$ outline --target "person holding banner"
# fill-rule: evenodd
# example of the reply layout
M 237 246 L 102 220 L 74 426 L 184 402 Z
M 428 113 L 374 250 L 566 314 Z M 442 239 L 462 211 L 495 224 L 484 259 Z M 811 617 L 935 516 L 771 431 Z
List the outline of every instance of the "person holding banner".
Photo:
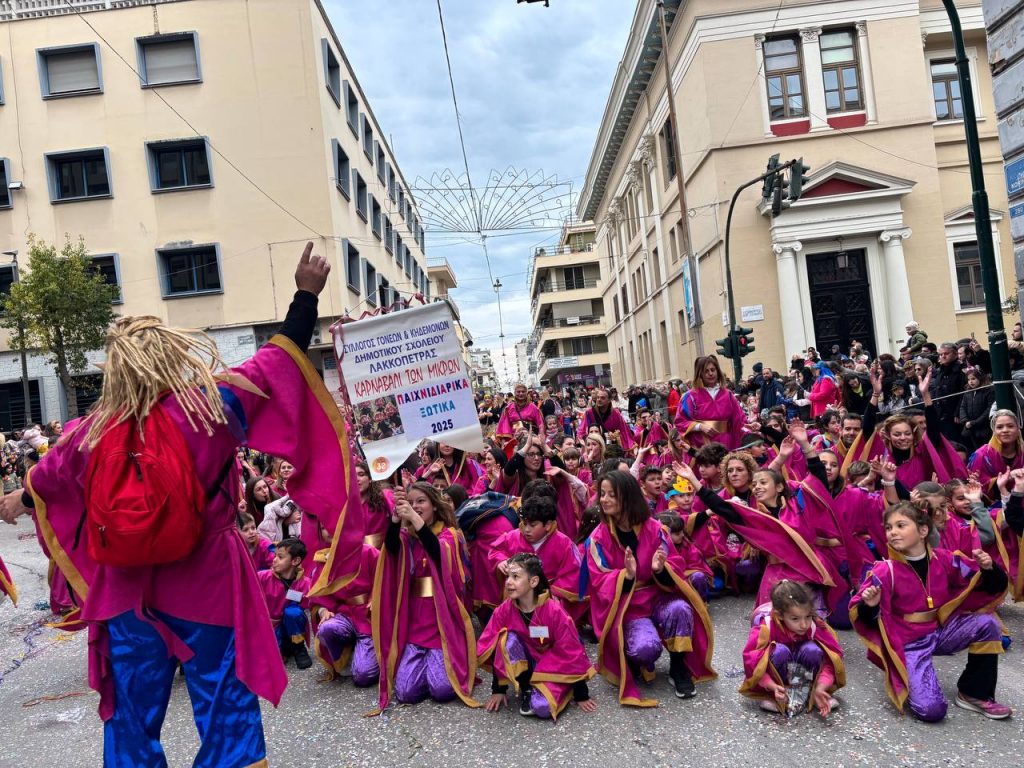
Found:
M 497 441 L 505 448 L 506 454 L 510 456 L 520 435 L 526 433 L 539 436 L 543 442 L 545 437 L 544 418 L 538 407 L 530 400 L 529 393 L 525 385 L 517 382 L 513 391 L 513 400 L 505 407 L 498 424 L 495 435 Z

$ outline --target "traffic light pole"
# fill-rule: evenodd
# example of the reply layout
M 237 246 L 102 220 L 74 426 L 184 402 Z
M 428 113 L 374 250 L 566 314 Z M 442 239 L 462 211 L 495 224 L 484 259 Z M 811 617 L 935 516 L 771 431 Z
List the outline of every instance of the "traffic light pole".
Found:
M 733 338 L 738 327 L 736 315 L 732 276 L 730 250 L 731 226 L 735 205 L 740 195 L 744 190 L 764 181 L 773 176 L 777 176 L 794 165 L 797 161 L 793 160 L 782 163 L 763 174 L 737 188 L 731 199 L 728 211 L 725 233 L 725 249 L 726 289 L 728 297 L 728 307 L 729 335 Z M 734 350 L 734 383 L 738 386 L 742 376 L 742 359 L 737 350 Z
M 992 235 L 988 197 L 985 187 L 983 165 L 975 111 L 973 88 L 960 19 L 954 0 L 942 0 L 950 20 L 963 107 L 963 117 L 972 186 L 972 200 L 988 327 L 988 341 L 991 358 L 993 380 L 997 382 L 1009 382 L 1010 376 L 1008 350 L 999 291 L 995 252 Z M 996 383 L 994 388 L 997 408 L 1016 410 L 1011 383 Z

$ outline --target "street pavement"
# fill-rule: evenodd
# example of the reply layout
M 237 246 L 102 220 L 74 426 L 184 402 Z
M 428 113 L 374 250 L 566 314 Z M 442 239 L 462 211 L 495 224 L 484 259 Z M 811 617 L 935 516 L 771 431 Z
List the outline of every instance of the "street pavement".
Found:
M 659 664 L 659 677 L 648 690 L 662 705 L 646 711 L 618 706 L 613 688 L 600 678 L 590 683 L 599 710 L 590 716 L 571 706 L 554 725 L 506 711 L 493 715 L 455 703 L 400 707 L 379 718 L 363 718 L 376 704 L 376 689 L 354 689 L 350 681 L 320 682 L 319 664 L 304 672 L 288 666 L 291 682 L 278 710 L 263 704 L 270 766 L 553 766 L 571 765 L 610 768 L 837 765 L 842 766 L 1013 766 L 1024 752 L 1024 649 L 1024 607 L 1007 605 L 1001 614 L 1017 641 L 1000 662 L 999 698 L 1019 712 L 1021 717 L 997 723 L 951 706 L 945 723 L 930 726 L 898 714 L 886 699 L 881 673 L 866 661 L 861 643 L 852 632 L 840 633 L 847 660 L 848 686 L 839 693 L 841 707 L 826 722 L 811 714 L 790 720 L 763 712 L 735 692 L 742 679 L 741 650 L 746 640 L 751 599 L 727 598 L 711 604 L 716 633 L 714 661 L 720 679 L 698 686 L 698 698 L 685 702 L 674 697 L 666 680 L 667 656 Z M 18 608 L 0 604 L 0 766 L 100 766 L 103 729 L 96 713 L 97 698 L 87 686 L 85 637 L 40 627 L 47 619 L 45 582 L 46 564 L 25 521 L 16 527 L 0 525 L 0 549 L 21 593 Z M 170 767 L 189 766 L 198 744 L 183 678 L 177 678 L 162 736 Z M 955 696 L 955 683 L 966 657 L 939 658 L 940 678 L 947 696 Z M 476 695 L 483 702 L 489 693 L 489 677 L 485 673 Z

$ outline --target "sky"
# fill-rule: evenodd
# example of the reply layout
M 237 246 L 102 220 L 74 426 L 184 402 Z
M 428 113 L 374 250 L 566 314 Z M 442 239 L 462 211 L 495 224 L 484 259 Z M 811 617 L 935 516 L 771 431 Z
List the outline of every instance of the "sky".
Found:
M 571 183 L 574 205 L 581 189 L 614 75 L 624 49 L 636 5 L 634 0 L 550 0 L 550 7 L 507 0 L 440 0 L 470 172 L 475 187 L 483 187 L 491 170 L 505 171 L 509 166 Z M 346 54 L 409 184 L 449 169 L 462 175 L 463 159 L 450 88 L 436 0 L 322 0 Z M 557 242 L 558 228 L 488 238 L 490 274 L 499 280 L 506 355 L 504 373 L 495 296 L 479 239 L 427 230 L 427 257 L 445 257 L 454 269 L 459 286 L 451 295 L 478 348 L 491 348 L 501 384 L 516 381 L 515 343 L 532 329 L 527 279 L 532 248 Z

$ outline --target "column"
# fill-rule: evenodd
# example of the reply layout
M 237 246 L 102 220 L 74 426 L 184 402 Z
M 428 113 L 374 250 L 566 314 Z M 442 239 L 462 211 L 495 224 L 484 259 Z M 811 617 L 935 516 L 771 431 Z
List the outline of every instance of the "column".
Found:
M 800 30 L 806 87 L 807 92 L 805 97 L 810 119 L 811 131 L 821 131 L 830 129 L 826 118 L 827 112 L 824 94 L 824 86 L 819 36 L 822 32 L 822 27 L 808 27 Z
M 883 250 L 884 267 L 886 283 L 887 302 L 886 302 L 890 333 L 897 335 L 914 316 L 912 308 L 909 281 L 907 273 L 903 242 L 912 235 L 912 230 L 908 228 L 883 231 L 879 237 Z M 895 345 L 895 338 L 890 341 Z
M 877 124 L 877 114 L 873 84 L 873 72 L 870 59 L 870 54 L 867 35 L 867 21 L 858 21 L 855 25 L 857 36 L 858 55 L 862 85 L 867 124 Z
M 757 74 L 757 87 L 759 88 L 761 96 L 759 100 L 762 106 L 763 130 L 765 136 L 770 137 L 774 135 L 771 129 L 770 109 L 767 98 L 767 81 L 764 66 L 764 58 L 763 45 L 766 39 L 766 35 L 758 33 L 754 35 L 755 47 L 758 67 Z
M 786 359 L 795 352 L 804 350 L 808 345 L 803 323 L 802 306 L 800 298 L 796 254 L 802 250 L 802 243 L 798 241 L 774 242 L 772 249 L 777 259 L 777 271 L 784 349 Z

